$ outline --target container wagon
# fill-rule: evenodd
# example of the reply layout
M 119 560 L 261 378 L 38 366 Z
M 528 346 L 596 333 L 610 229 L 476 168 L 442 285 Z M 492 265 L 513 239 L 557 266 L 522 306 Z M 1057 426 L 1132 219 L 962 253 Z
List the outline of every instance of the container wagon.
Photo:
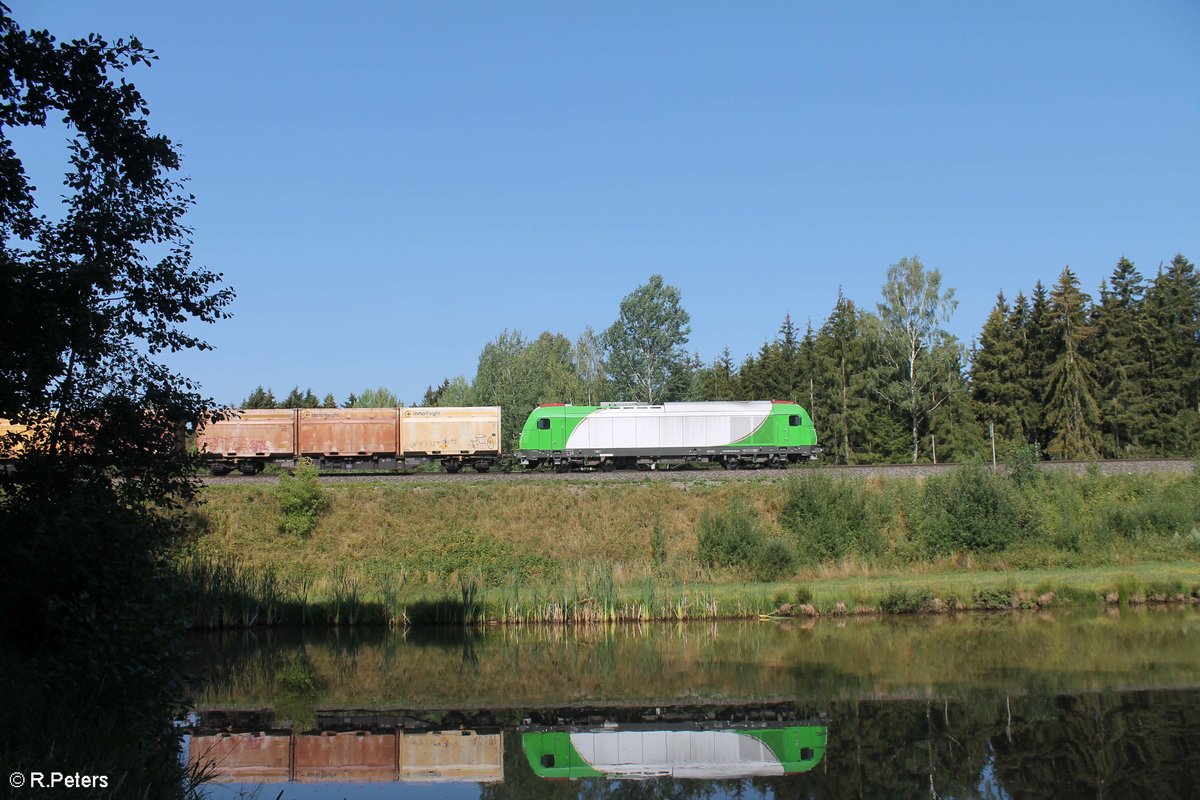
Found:
M 820 453 L 812 420 L 804 409 L 795 402 L 775 400 L 744 402 L 687 402 L 647 405 L 632 403 L 610 403 L 597 406 L 577 406 L 566 404 L 543 404 L 532 412 L 521 431 L 518 455 L 527 466 L 549 465 L 561 469 L 589 467 L 603 469 L 626 468 L 654 469 L 658 466 L 700 461 L 718 462 L 727 468 L 758 466 L 785 467 L 789 462 L 815 459 Z
M 197 447 L 213 475 L 224 475 L 235 469 L 250 475 L 261 472 L 266 464 L 293 467 L 299 459 L 308 458 L 321 469 L 361 469 L 386 470 L 431 460 L 439 460 L 447 472 L 457 472 L 467 465 L 481 472 L 489 470 L 500 454 L 500 407 L 468 408 L 381 408 L 245 410 L 232 412 L 227 419 L 206 421 L 197 430 Z

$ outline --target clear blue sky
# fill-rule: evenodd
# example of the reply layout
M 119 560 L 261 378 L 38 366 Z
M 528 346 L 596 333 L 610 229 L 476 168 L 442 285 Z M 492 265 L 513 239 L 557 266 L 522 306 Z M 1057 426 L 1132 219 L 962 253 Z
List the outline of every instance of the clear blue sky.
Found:
M 701 2 L 365 3 L 25 0 L 11 3 L 17 21 L 66 38 L 90 32 L 139 36 L 162 60 L 131 76 L 148 98 L 155 127 L 180 143 L 198 204 L 193 214 L 196 262 L 221 272 L 238 293 L 233 319 L 207 329 L 216 351 L 173 360 L 218 400 L 237 402 L 259 383 L 283 392 L 295 383 L 338 396 L 382 383 L 409 403 L 444 376 L 473 375 L 479 350 L 503 328 L 568 334 L 611 324 L 621 298 L 657 271 L 680 289 L 694 328 L 690 346 L 709 361 L 726 345 L 739 359 L 773 335 L 785 313 L 820 326 L 842 285 L 850 298 L 873 310 L 888 264 L 915 253 L 957 290 L 961 303 L 949 328 L 967 342 L 976 335 L 1000 288 L 1012 295 L 1071 266 L 1091 294 L 1123 254 L 1149 275 L 1179 251 L 1200 262 L 1200 4 L 1190 0 L 969 3 Z

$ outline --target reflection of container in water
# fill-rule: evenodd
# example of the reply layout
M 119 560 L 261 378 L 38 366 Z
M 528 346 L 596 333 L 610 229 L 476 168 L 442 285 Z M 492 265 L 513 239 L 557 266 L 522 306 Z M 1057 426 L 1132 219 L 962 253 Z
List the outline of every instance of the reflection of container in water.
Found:
M 500 733 L 480 734 L 467 730 L 424 733 L 387 733 L 353 732 L 286 735 L 246 733 L 191 736 L 188 764 L 205 772 L 213 781 L 255 783 L 296 781 L 304 783 L 337 782 L 369 783 L 398 781 L 413 782 L 464 781 L 486 782 L 503 781 L 503 739 Z
M 287 735 L 275 735 L 259 733 L 227 733 L 214 735 L 193 735 L 190 740 L 188 755 L 189 768 L 199 767 L 212 775 L 211 780 L 219 782 L 244 782 L 251 783 L 288 781 L 291 776 L 291 737 Z
M 469 730 L 415 734 L 404 734 L 400 743 L 399 772 L 402 781 L 465 781 L 486 782 L 503 781 L 503 739 L 500 733 L 481 735 Z
M 828 731 L 824 726 L 790 726 L 718 730 L 584 730 L 523 733 L 522 745 L 532 770 L 542 778 L 574 778 L 612 776 L 631 778 L 671 777 L 712 779 L 786 775 L 808 771 L 822 760 Z
M 376 734 L 365 732 L 325 733 L 317 735 L 303 735 L 295 737 L 294 754 L 294 780 L 301 782 L 351 781 L 356 782 L 389 782 L 395 780 L 397 736 L 393 734 Z

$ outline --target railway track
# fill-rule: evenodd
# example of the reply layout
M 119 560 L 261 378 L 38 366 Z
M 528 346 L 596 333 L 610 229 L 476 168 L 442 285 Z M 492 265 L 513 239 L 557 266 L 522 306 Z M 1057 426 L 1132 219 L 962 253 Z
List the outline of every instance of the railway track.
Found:
M 373 482 L 396 483 L 471 483 L 483 481 L 564 481 L 606 483 L 667 480 L 672 482 L 711 481 L 779 480 L 807 474 L 818 474 L 850 479 L 922 477 L 944 473 L 959 468 L 958 464 L 924 464 L 828 465 L 808 465 L 782 469 L 727 470 L 708 468 L 687 468 L 601 472 L 577 472 L 559 473 L 540 470 L 484 473 L 464 472 L 453 474 L 436 472 L 388 473 L 349 472 L 321 474 L 320 481 L 327 484 Z M 1041 463 L 1042 470 L 1082 474 L 1093 468 L 1103 474 L 1190 473 L 1196 468 L 1197 460 L 1161 458 L 1095 461 L 1055 461 Z M 245 476 L 232 474 L 224 477 L 205 476 L 201 481 L 207 485 L 268 484 L 278 482 L 278 476 L 265 475 Z M 997 469 L 1003 471 L 1006 465 L 1000 464 Z

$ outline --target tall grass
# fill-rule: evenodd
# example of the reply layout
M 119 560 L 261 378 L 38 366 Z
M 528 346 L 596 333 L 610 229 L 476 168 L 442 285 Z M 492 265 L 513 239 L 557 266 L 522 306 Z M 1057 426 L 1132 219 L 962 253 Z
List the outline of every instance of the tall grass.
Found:
M 210 489 L 187 554 L 178 561 L 179 579 L 188 590 L 192 624 L 198 627 L 247 627 L 291 622 L 323 625 L 545 623 L 707 618 L 772 612 L 774 595 L 798 584 L 814 588 L 816 610 L 922 606 L 908 597 L 888 598 L 875 581 L 927 577 L 931 597 L 948 607 L 990 607 L 1000 602 L 953 582 L 952 575 L 1024 570 L 1082 569 L 1147 562 L 1194 563 L 1200 560 L 1200 476 L 1027 474 L 1018 469 L 998 475 L 976 464 L 929 480 L 844 481 L 809 472 L 793 480 L 742 484 L 525 485 L 448 486 L 360 485 L 328 489 L 329 509 L 309 535 L 298 538 L 280 532 L 273 521 L 269 492 L 252 486 Z M 861 596 L 843 582 L 872 581 Z M 1115 584 L 1091 591 L 1092 598 L 1117 591 Z M 819 589 L 822 585 L 838 586 L 836 599 Z

